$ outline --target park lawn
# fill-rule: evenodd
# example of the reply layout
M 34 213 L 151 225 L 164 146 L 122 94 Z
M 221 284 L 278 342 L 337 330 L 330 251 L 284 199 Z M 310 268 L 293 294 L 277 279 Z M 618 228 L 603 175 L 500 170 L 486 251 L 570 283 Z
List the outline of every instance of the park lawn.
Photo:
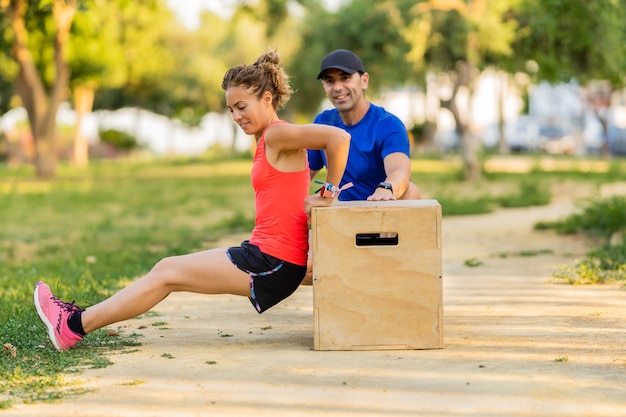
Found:
M 67 166 L 60 166 L 55 181 L 37 181 L 29 168 L 13 169 L 0 167 L 0 339 L 5 351 L 0 357 L 0 408 L 10 408 L 14 402 L 42 401 L 80 393 L 80 387 L 67 387 L 63 379 L 64 372 L 75 372 L 85 366 L 103 367 L 109 364 L 105 354 L 112 349 L 130 349 L 139 342 L 134 334 L 110 335 L 106 329 L 90 334 L 77 348 L 61 353 L 55 352 L 33 308 L 32 297 L 33 286 L 39 279 L 48 282 L 59 297 L 86 306 L 99 302 L 146 272 L 161 258 L 212 247 L 218 239 L 228 234 L 251 231 L 254 219 L 253 196 L 250 179 L 251 160 L 166 159 L 149 161 L 95 161 L 88 169 L 80 170 Z M 531 168 L 523 173 L 504 169 L 486 171 L 484 181 L 469 184 L 459 180 L 462 167 L 457 157 L 413 160 L 413 178 L 427 198 L 437 198 L 442 205 L 444 216 L 487 212 L 502 207 L 549 204 L 554 188 L 561 188 L 566 184 L 583 184 L 592 191 L 601 184 L 625 178 L 626 164 L 622 159 L 605 165 L 605 169 L 588 169 L 589 164 L 571 163 L 557 170 L 542 169 L 536 158 L 520 157 Z
M 148 163 L 111 162 L 95 164 L 85 172 L 62 167 L 56 180 L 47 182 L 37 181 L 27 174 L 4 172 L 0 184 L 0 217 L 2 224 L 0 233 L 0 342 L 7 345 L 5 354 L 0 355 L 0 405 L 10 406 L 15 397 L 29 401 L 57 397 L 48 392 L 50 387 L 58 392 L 62 372 L 84 365 L 104 366 L 102 355 L 107 349 L 133 344 L 133 338 L 107 337 L 105 331 L 91 334 L 79 348 L 60 354 L 54 351 L 34 310 L 32 300 L 33 285 L 39 280 L 48 282 L 60 298 L 86 306 L 100 301 L 148 270 L 161 258 L 206 248 L 226 233 L 251 231 L 254 222 L 253 195 L 249 178 L 251 161 L 234 161 L 224 164 L 201 161 L 161 161 Z

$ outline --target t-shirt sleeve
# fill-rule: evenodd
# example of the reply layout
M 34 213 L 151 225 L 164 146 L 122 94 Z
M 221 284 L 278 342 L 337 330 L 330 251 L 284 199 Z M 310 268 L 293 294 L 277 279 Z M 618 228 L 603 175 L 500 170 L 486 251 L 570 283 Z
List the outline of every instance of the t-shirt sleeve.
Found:
M 385 132 L 384 139 L 382 142 L 381 156 L 383 159 L 390 154 L 400 152 L 405 154 L 410 157 L 410 143 L 407 130 L 401 120 L 393 115 L 389 115 L 385 121 Z
M 325 167 L 323 156 L 323 151 L 319 150 L 307 150 L 308 155 L 308 159 L 309 169 L 317 171 Z

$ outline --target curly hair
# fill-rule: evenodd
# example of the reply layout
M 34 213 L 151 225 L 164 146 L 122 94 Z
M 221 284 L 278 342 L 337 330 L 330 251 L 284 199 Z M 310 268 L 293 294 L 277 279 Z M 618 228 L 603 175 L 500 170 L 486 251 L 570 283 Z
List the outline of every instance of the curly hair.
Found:
M 268 51 L 260 55 L 254 63 L 249 65 L 245 64 L 229 69 L 224 76 L 222 84 L 222 88 L 226 90 L 231 87 L 243 87 L 251 89 L 254 94 L 259 100 L 265 91 L 272 93 L 272 104 L 275 110 L 283 107 L 289 100 L 293 92 L 289 84 L 289 77 L 280 65 L 280 57 L 276 51 Z

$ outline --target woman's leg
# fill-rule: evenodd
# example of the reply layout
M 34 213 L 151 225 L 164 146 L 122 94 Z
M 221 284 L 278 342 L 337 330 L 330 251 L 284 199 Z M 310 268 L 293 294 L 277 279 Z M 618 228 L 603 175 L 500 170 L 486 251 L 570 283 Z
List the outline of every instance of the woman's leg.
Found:
M 224 248 L 221 248 L 179 256 L 165 258 L 157 263 L 148 274 L 100 303 L 86 309 L 81 316 L 83 328 L 87 333 L 111 324 L 117 322 L 135 317 L 149 310 L 173 292 L 183 291 L 210 294 L 231 294 L 245 296 L 250 296 L 250 276 L 236 267 L 227 256 Z

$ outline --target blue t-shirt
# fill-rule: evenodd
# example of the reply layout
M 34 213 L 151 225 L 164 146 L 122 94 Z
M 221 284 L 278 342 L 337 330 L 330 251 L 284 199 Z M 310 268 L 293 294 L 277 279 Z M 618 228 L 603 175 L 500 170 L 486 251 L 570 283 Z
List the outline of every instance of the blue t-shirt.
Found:
M 351 134 L 351 138 L 348 161 L 344 175 L 339 186 L 353 181 L 354 186 L 341 192 L 339 199 L 344 201 L 359 200 L 366 200 L 375 190 L 378 184 L 386 179 L 383 160 L 387 156 L 392 153 L 401 152 L 409 156 L 410 147 L 407 130 L 400 119 L 383 108 L 370 103 L 370 107 L 364 118 L 354 125 L 346 126 L 343 122 L 338 111 L 334 109 L 324 111 L 315 118 L 314 123 L 330 125 L 344 129 Z M 326 166 L 326 160 L 324 152 L 320 150 L 308 150 L 309 167 L 313 170 L 320 170 Z

